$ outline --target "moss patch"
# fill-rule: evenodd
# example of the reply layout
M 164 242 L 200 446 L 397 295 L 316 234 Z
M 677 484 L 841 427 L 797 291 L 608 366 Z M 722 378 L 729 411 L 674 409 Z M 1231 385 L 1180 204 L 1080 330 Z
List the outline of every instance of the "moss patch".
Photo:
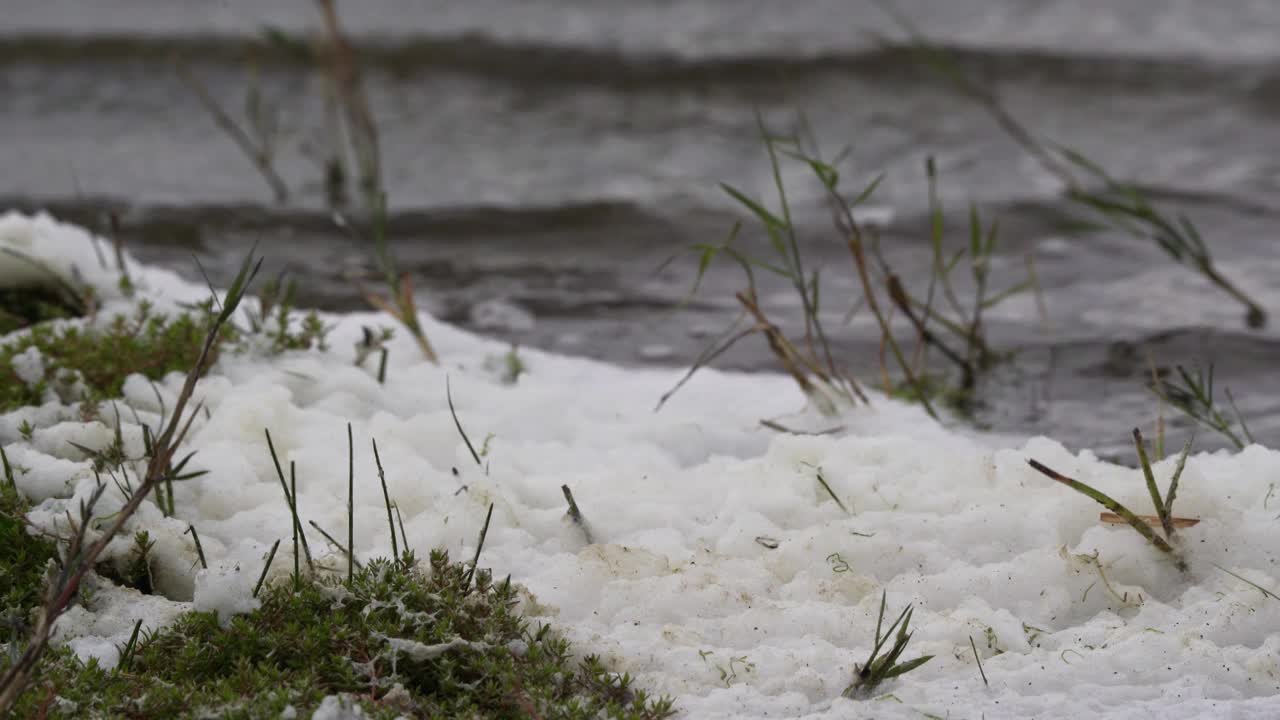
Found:
M 49 560 L 56 557 L 55 547 L 51 541 L 28 533 L 23 515 L 30 507 L 8 480 L 0 475 L 0 643 L 9 643 L 28 624 L 32 609 L 41 603 L 44 586 L 44 571 Z
M 170 717 L 277 718 L 290 706 L 305 718 L 329 695 L 345 693 L 372 718 L 417 717 L 448 718 L 623 718 L 646 720 L 672 715 L 670 700 L 650 700 L 625 677 L 609 673 L 596 658 L 572 659 L 568 643 L 554 636 L 545 625 L 534 629 L 516 612 L 517 594 L 508 582 L 493 584 L 487 572 L 472 574 L 438 550 L 424 569 L 408 554 L 398 562 L 379 560 L 358 571 L 351 582 L 321 581 L 285 582 L 262 590 L 262 608 L 222 627 L 213 613 L 189 613 L 165 631 L 141 639 L 116 670 L 104 670 L 93 661 L 83 666 L 64 650 L 48 654 L 41 675 L 19 702 L 18 717 L 37 717 L 43 708 L 49 717 Z
M 185 313 L 171 317 L 154 314 L 144 302 L 132 316 L 117 315 L 103 328 L 48 324 L 37 325 L 21 336 L 0 347 L 0 412 L 40 403 L 50 384 L 78 374 L 87 386 L 90 402 L 120 396 L 125 379 L 132 373 L 140 373 L 156 381 L 171 371 L 185 372 L 198 357 L 208 326 L 208 314 Z M 13 357 L 35 347 L 43 358 L 45 368 L 44 379 L 32 385 L 23 382 L 13 368 Z

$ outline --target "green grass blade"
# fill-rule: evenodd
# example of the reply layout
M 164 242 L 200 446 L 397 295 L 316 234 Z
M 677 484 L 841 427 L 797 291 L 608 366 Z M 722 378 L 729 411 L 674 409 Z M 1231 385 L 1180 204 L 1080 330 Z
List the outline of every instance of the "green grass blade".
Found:
M 1134 427 L 1132 434 L 1141 468 L 1156 514 L 1159 519 L 1166 538 L 1173 538 L 1174 530 L 1170 516 L 1161 497 L 1146 449 L 1144 439 L 1139 429 Z

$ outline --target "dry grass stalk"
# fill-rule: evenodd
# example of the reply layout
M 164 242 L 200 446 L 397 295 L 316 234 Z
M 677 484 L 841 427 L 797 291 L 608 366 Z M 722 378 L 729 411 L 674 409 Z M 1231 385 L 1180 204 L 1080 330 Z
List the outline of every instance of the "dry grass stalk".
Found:
M 180 59 L 174 59 L 174 65 L 177 75 L 200 102 L 215 123 L 237 146 L 252 163 L 262 177 L 271 187 L 277 203 L 285 202 L 289 195 L 287 185 L 274 169 L 270 144 L 265 137 L 256 142 L 230 115 L 213 97 L 206 85 L 193 74 Z

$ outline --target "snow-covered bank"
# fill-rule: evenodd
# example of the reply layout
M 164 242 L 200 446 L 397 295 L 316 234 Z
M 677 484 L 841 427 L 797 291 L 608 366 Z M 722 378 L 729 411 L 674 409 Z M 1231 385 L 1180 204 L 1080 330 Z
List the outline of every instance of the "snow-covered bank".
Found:
M 653 406 L 683 371 L 630 370 L 522 349 L 526 372 L 509 385 L 493 367 L 509 348 L 427 320 L 426 329 L 445 363 L 429 366 L 403 332 L 392 341 L 386 383 L 352 361 L 364 327 L 392 326 L 384 314 L 333 316 L 329 352 L 225 355 L 197 392 L 211 413 L 197 417 L 189 443 L 193 468 L 211 472 L 177 487 L 175 519 L 146 504 L 134 522 L 156 541 L 156 584 L 172 601 L 108 592 L 97 615 L 78 609 L 60 627 L 77 651 L 111 660 L 139 615 L 156 621 L 190 606 L 227 610 L 243 597 L 218 578 L 194 579 L 195 547 L 185 530 L 196 525 L 213 573 L 255 575 L 270 544 L 289 537 L 291 520 L 262 431 L 269 428 L 283 463 L 297 462 L 300 514 L 336 535 L 346 525 L 347 423 L 353 423 L 356 445 L 355 541 L 359 556 L 390 554 L 386 512 L 369 442 L 376 437 L 390 494 L 401 509 L 409 542 L 420 552 L 437 545 L 469 557 L 490 503 L 496 505 L 481 564 L 524 585 L 532 595 L 526 612 L 551 618 L 583 652 L 594 652 L 653 692 L 671 693 L 689 718 L 770 717 L 1276 717 L 1280 707 L 1280 603 L 1214 567 L 1218 564 L 1264 587 L 1280 587 L 1279 453 L 1255 445 L 1242 453 L 1193 456 L 1182 479 L 1177 514 L 1203 520 L 1182 534 L 1192 571 L 1184 577 L 1129 529 L 1099 525 L 1097 504 L 1039 476 L 1024 462 L 1031 456 L 1140 508 L 1147 505 L 1141 475 L 1039 438 L 1015 448 L 941 428 L 916 408 L 883 399 L 847 413 L 839 436 L 786 436 L 760 427 L 759 420 L 802 411 L 803 399 L 788 378 L 703 372 L 658 413 Z M 109 443 L 112 430 L 52 404 L 0 416 L 0 439 L 19 472 L 18 487 L 39 504 L 31 518 L 50 527 L 94 487 L 90 464 L 70 443 Z M 934 654 L 932 662 L 884 686 L 881 698 L 857 703 L 839 697 L 869 650 L 883 588 L 893 609 L 915 602 L 915 636 L 907 655 Z M 117 276 L 100 272 L 87 235 L 48 220 L 0 218 L 0 247 L 26 237 L 25 251 L 99 286 L 109 312 L 133 302 L 111 295 Z M 134 284 L 162 309 L 206 294 L 163 271 L 133 266 Z M 139 378 L 125 386 L 125 401 L 146 422 L 164 412 L 151 386 Z M 570 487 L 596 543 L 566 519 L 562 484 Z M 445 398 L 447 377 L 460 422 L 484 456 L 478 466 L 459 435 Z M 140 455 L 141 431 L 122 407 L 125 442 Z M 169 408 L 181 381 L 175 374 L 158 386 Z M 975 640 L 991 687 L 983 687 L 968 638 Z M 817 482 L 818 471 L 849 510 L 844 512 Z M 112 513 L 122 498 L 109 491 L 98 512 Z M 340 560 L 314 532 L 311 547 Z M 293 563 L 276 561 L 271 574 L 283 578 Z M 24 420 L 36 426 L 27 440 L 18 429 Z M 1167 479 L 1172 460 L 1156 468 Z

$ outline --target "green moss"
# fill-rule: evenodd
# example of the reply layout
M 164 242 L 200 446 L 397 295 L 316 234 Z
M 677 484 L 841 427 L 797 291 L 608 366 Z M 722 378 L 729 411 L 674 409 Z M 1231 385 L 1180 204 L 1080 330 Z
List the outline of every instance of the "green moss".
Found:
M 134 372 L 156 381 L 173 371 L 186 373 L 197 359 L 214 313 L 209 302 L 172 316 L 153 313 L 149 302 L 141 301 L 131 316 L 117 315 L 100 327 L 47 323 L 42 321 L 74 316 L 68 311 L 39 299 L 31 299 L 23 308 L 5 301 L 5 293 L 0 290 L 0 335 L 6 327 L 21 328 L 35 322 L 26 332 L 0 346 L 0 412 L 41 403 L 47 389 L 78 373 L 88 388 L 87 398 L 62 398 L 67 401 L 85 400 L 83 407 L 92 410 L 98 402 L 120 396 L 125 379 Z M 249 346 L 246 341 L 252 336 L 265 337 L 265 349 L 273 354 L 293 350 L 327 349 L 325 342 L 329 329 L 315 312 L 299 315 L 292 305 L 294 290 L 280 292 L 270 285 L 262 298 L 263 312 L 251 316 L 248 330 L 227 326 L 220 336 L 215 352 L 231 343 L 240 351 Z M 15 374 L 11 359 L 33 347 L 39 350 L 45 362 L 44 380 L 30 387 Z M 264 347 L 264 343 L 255 343 L 253 347 Z
M 517 592 L 508 583 L 492 584 L 488 572 L 477 572 L 473 583 L 464 565 L 451 563 L 444 552 L 431 554 L 429 569 L 413 564 L 410 553 L 399 563 L 378 559 L 356 573 L 351 583 L 304 581 L 296 590 L 290 581 L 262 590 L 260 610 L 233 619 L 224 629 L 212 613 L 190 613 L 162 632 L 140 639 L 133 653 L 114 671 L 81 664 L 65 651 L 54 651 L 45 659 L 42 675 L 18 703 L 17 717 L 35 716 L 48 698 L 48 717 L 175 717 L 276 718 L 289 705 L 306 718 L 328 695 L 348 692 L 371 717 L 506 718 L 662 718 L 672 714 L 669 700 L 651 700 L 631 686 L 630 677 L 609 674 L 597 659 L 572 660 L 568 644 L 543 626 L 533 629 L 516 611 Z
M 56 557 L 55 547 L 51 541 L 28 533 L 23 515 L 29 509 L 27 503 L 7 479 L 0 477 L 0 644 L 15 640 L 15 630 L 22 628 L 29 621 L 31 610 L 41 603 L 44 586 L 44 572 L 49 560 Z
M 89 389 L 89 402 L 120 396 L 125 379 L 132 373 L 139 373 L 156 381 L 171 371 L 186 372 L 197 359 L 207 331 L 209 319 L 207 314 L 185 313 L 171 317 L 152 314 L 149 306 L 143 302 L 132 316 L 118 315 L 101 328 L 46 324 L 34 326 L 26 333 L 0 347 L 0 412 L 40 403 L 46 389 L 53 383 L 73 372 L 78 372 Z M 13 357 L 33 347 L 44 357 L 45 373 L 43 381 L 30 386 L 20 379 L 13 368 Z

